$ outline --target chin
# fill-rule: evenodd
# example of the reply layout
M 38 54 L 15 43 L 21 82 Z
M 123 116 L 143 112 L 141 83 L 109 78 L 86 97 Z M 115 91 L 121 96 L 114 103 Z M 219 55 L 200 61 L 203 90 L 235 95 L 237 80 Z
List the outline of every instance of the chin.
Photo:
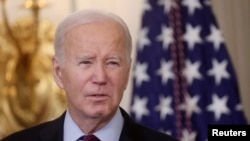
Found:
M 103 109 L 104 108 L 100 109 L 97 109 L 93 108 L 93 110 L 92 108 L 90 112 L 89 110 L 90 115 L 97 117 L 104 116 L 108 113 L 108 111 Z

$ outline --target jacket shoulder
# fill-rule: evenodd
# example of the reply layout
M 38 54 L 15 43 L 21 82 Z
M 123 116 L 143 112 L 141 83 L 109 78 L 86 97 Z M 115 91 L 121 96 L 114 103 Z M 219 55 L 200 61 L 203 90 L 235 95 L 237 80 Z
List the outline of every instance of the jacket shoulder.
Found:
M 121 109 L 122 114 L 124 118 L 124 124 L 122 132 L 120 139 L 120 141 L 139 141 L 137 140 L 150 141 L 154 140 L 161 141 L 179 141 L 173 137 L 169 135 L 158 131 L 145 126 L 137 123 L 132 120 L 125 110 Z
M 47 124 L 47 122 L 39 125 L 37 125 L 33 127 L 28 128 L 18 131 L 15 132 L 2 139 L 1 141 L 9 141 L 22 140 L 20 141 L 25 140 L 35 140 L 33 141 L 39 140 L 39 132 L 44 126 L 45 128 L 48 123 L 49 125 L 49 121 Z
M 45 122 L 34 126 L 32 127 L 27 128 L 13 133 L 7 136 L 0 141 L 26 141 L 30 140 L 35 141 L 39 141 L 43 138 L 54 137 L 52 136 L 57 135 L 60 131 L 62 134 L 63 130 L 63 125 L 64 115 L 66 114 L 64 114 L 58 118 L 54 120 Z
M 139 131 L 141 131 L 141 133 L 147 140 L 151 140 L 164 141 L 178 141 L 178 140 L 171 136 L 162 132 L 146 127 L 142 125 L 135 123 L 136 124 L 137 124 Z

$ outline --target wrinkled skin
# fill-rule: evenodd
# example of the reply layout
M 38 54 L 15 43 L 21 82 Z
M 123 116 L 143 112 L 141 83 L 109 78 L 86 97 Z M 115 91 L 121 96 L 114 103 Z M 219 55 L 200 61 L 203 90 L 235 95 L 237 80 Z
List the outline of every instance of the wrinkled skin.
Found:
M 120 25 L 114 22 L 107 21 L 105 22 L 97 22 L 78 26 L 73 28 L 66 34 L 66 38 L 64 50 L 64 58 L 61 65 L 54 57 L 53 60 L 53 72 L 56 83 L 61 88 L 65 90 L 66 94 L 68 108 L 69 112 L 73 119 L 80 127 L 84 133 L 91 133 L 99 129 L 109 122 L 117 110 L 128 82 L 130 66 L 131 62 L 126 50 L 126 43 L 125 34 Z

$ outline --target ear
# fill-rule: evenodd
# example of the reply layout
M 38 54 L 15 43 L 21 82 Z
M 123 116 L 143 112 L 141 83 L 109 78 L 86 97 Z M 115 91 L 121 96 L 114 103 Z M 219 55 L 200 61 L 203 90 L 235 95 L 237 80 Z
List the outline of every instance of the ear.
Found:
M 52 60 L 53 74 L 54 79 L 56 83 L 58 86 L 59 87 L 62 89 L 64 88 L 63 83 L 61 77 L 62 73 L 61 75 L 62 71 L 61 73 L 62 69 L 60 63 L 57 61 L 55 57 L 53 57 Z

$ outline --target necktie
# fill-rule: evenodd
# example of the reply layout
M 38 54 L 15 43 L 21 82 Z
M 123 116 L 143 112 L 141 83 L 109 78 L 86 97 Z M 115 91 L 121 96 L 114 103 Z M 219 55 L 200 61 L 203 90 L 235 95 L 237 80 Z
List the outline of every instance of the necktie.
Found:
M 85 135 L 78 139 L 77 141 L 99 141 L 101 140 L 94 135 L 92 134 L 88 134 L 90 135 Z
M 100 141 L 100 139 L 98 139 L 95 135 L 91 134 L 89 135 L 87 135 L 83 136 L 83 141 Z

